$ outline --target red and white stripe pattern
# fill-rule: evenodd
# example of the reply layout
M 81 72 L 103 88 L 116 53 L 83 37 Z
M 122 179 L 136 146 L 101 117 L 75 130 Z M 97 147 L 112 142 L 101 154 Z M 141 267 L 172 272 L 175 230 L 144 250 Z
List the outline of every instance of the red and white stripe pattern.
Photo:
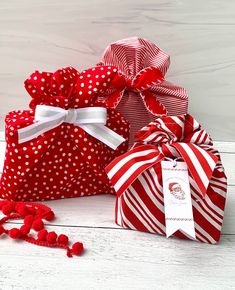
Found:
M 145 127 L 137 134 L 138 140 L 131 150 L 115 159 L 106 169 L 108 176 L 116 191 L 117 195 L 115 215 L 116 223 L 125 228 L 166 235 L 165 225 L 164 202 L 162 187 L 162 178 L 160 161 L 166 157 L 171 158 L 180 157 L 188 164 L 193 212 L 196 235 L 196 240 L 213 244 L 219 241 L 220 237 L 224 213 L 227 187 L 227 181 L 218 151 L 213 148 L 212 142 L 209 136 L 194 119 L 193 116 L 187 115 L 159 118 Z M 193 239 L 179 230 L 173 235 L 180 238 Z
M 134 134 L 146 124 L 150 122 L 160 115 L 178 115 L 187 113 L 188 105 L 188 95 L 184 88 L 164 80 L 164 77 L 170 65 L 170 56 L 154 44 L 145 39 L 133 37 L 131 38 L 120 40 L 109 45 L 105 51 L 102 59 L 98 65 L 113 65 L 117 67 L 119 71 L 124 77 L 127 85 L 123 87 L 118 85 L 115 90 L 107 90 L 101 99 L 106 100 L 110 106 L 116 107 L 124 115 L 131 125 L 130 140 L 129 142 L 131 146 L 134 141 Z

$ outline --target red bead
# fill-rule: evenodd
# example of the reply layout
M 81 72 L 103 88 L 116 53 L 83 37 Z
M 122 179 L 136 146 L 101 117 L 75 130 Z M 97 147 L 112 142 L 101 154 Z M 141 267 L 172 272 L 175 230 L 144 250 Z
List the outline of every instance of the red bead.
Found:
M 40 231 L 39 231 L 37 235 L 38 236 L 38 240 L 43 241 L 47 240 L 46 239 L 46 235 L 47 237 L 48 231 L 44 229 Z
M 13 239 L 17 239 L 21 237 L 21 233 L 19 229 L 18 228 L 14 228 L 10 230 L 9 229 L 8 235 Z
M 35 231 L 39 231 L 43 229 L 44 228 L 44 224 L 42 220 L 38 218 L 38 220 L 37 218 L 34 222 L 33 220 L 32 227 Z
M 1 235 L 5 232 L 4 228 L 0 225 L 0 235 Z
M 19 216 L 24 217 L 28 215 L 29 213 L 29 212 L 26 206 L 22 204 L 16 206 L 16 211 L 21 215 Z
M 54 232 L 49 232 L 46 237 L 46 239 L 48 242 L 53 244 L 56 243 L 57 238 L 57 234 Z
M 79 242 L 75 242 L 77 243 L 73 244 L 72 248 L 72 252 L 77 255 L 79 255 L 83 252 L 84 248 L 82 243 Z
M 34 220 L 34 217 L 31 215 L 27 215 L 24 219 L 24 224 L 30 227 L 31 227 Z
M 6 200 L 0 200 L 0 209 L 2 209 L 2 207 L 8 203 Z
M 16 204 L 15 209 L 17 211 L 17 213 L 20 206 L 21 208 L 21 204 Z
M 39 208 L 35 210 L 35 212 L 36 216 L 40 216 L 44 214 L 45 211 Z
M 22 225 L 20 228 L 20 233 L 21 231 L 22 235 L 26 236 L 30 231 L 30 227 L 26 225 Z
M 15 203 L 13 202 L 8 202 L 7 204 L 3 205 L 2 209 L 2 213 L 5 215 L 8 215 L 12 213 L 13 211 L 14 213 L 15 207 Z
M 62 234 L 60 234 L 58 238 L 58 243 L 60 244 L 67 245 L 69 240 L 69 239 L 66 235 Z
M 35 208 L 33 207 L 27 207 L 28 211 L 30 215 L 35 215 Z
M 50 221 L 54 219 L 55 217 L 54 212 L 53 211 L 49 211 L 49 212 L 45 214 L 44 218 L 48 221 Z

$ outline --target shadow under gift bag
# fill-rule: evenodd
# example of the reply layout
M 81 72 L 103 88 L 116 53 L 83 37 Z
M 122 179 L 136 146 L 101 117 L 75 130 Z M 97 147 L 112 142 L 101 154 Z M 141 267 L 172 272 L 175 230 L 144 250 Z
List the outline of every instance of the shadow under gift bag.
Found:
M 227 188 L 227 181 L 218 151 L 213 148 L 213 143 L 209 136 L 191 115 L 186 115 L 158 118 L 139 131 L 137 135 L 137 141 L 131 150 L 113 160 L 106 170 L 109 177 L 117 193 L 115 216 L 117 224 L 125 228 L 170 236 L 172 235 L 181 238 L 190 239 L 213 244 L 219 241 L 223 222 Z M 163 173 L 166 169 L 162 166 L 167 161 L 173 164 L 171 168 L 166 168 L 173 172 L 187 170 L 188 191 L 182 191 L 177 183 L 168 178 L 169 183 L 164 183 Z M 169 195 L 172 201 L 175 211 L 169 212 Z M 186 205 L 186 217 L 184 210 L 186 194 L 190 202 Z M 174 230 L 168 235 L 169 229 L 173 226 Z M 192 217 L 188 219 L 188 210 Z M 190 233 L 194 231 L 194 236 Z
M 0 186 L 0 197 L 10 200 L 29 201 L 39 201 L 112 192 L 107 176 L 104 170 L 105 166 L 115 157 L 126 151 L 129 131 L 129 124 L 116 110 L 106 107 L 97 100 L 99 94 L 112 85 L 113 78 L 119 78 L 116 68 L 103 66 L 89 69 L 80 73 L 70 66 L 52 73 L 35 71 L 25 82 L 26 89 L 32 98 L 30 105 L 31 110 L 15 111 L 9 113 L 6 117 L 6 156 Z
M 123 84 L 117 83 L 116 89 L 106 91 L 103 97 L 110 107 L 117 108 L 130 123 L 130 131 L 129 148 L 134 143 L 134 134 L 144 126 L 159 116 L 166 115 L 178 115 L 187 113 L 188 107 L 188 96 L 185 89 L 175 84 L 168 82 L 164 78 L 170 64 L 170 56 L 154 44 L 145 39 L 134 37 L 132 38 L 124 39 L 110 44 L 105 51 L 102 59 L 98 65 L 115 65 L 124 78 Z

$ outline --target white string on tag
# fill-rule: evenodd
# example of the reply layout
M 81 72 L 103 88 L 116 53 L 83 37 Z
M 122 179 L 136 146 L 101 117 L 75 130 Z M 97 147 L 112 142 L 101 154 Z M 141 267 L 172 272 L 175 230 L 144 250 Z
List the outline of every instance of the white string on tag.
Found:
M 182 160 L 182 158 L 180 157 L 174 158 L 164 157 L 164 159 L 169 161 L 173 162 L 173 167 L 175 168 L 177 166 L 177 162 L 178 160 Z

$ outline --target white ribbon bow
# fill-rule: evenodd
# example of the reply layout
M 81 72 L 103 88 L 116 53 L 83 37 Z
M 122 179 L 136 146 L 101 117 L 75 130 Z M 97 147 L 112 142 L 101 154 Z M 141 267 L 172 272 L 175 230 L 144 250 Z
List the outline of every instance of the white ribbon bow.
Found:
M 105 126 L 107 119 L 107 109 L 102 107 L 90 107 L 74 109 L 70 109 L 66 110 L 58 107 L 49 106 L 45 105 L 37 105 L 35 112 L 35 120 L 36 122 L 24 128 L 18 129 L 18 142 L 23 143 L 29 141 L 50 130 L 57 127 L 63 123 L 68 123 L 76 125 L 82 128 L 86 132 L 90 135 L 102 142 L 111 148 L 115 149 L 126 140 L 121 136 L 112 130 Z

